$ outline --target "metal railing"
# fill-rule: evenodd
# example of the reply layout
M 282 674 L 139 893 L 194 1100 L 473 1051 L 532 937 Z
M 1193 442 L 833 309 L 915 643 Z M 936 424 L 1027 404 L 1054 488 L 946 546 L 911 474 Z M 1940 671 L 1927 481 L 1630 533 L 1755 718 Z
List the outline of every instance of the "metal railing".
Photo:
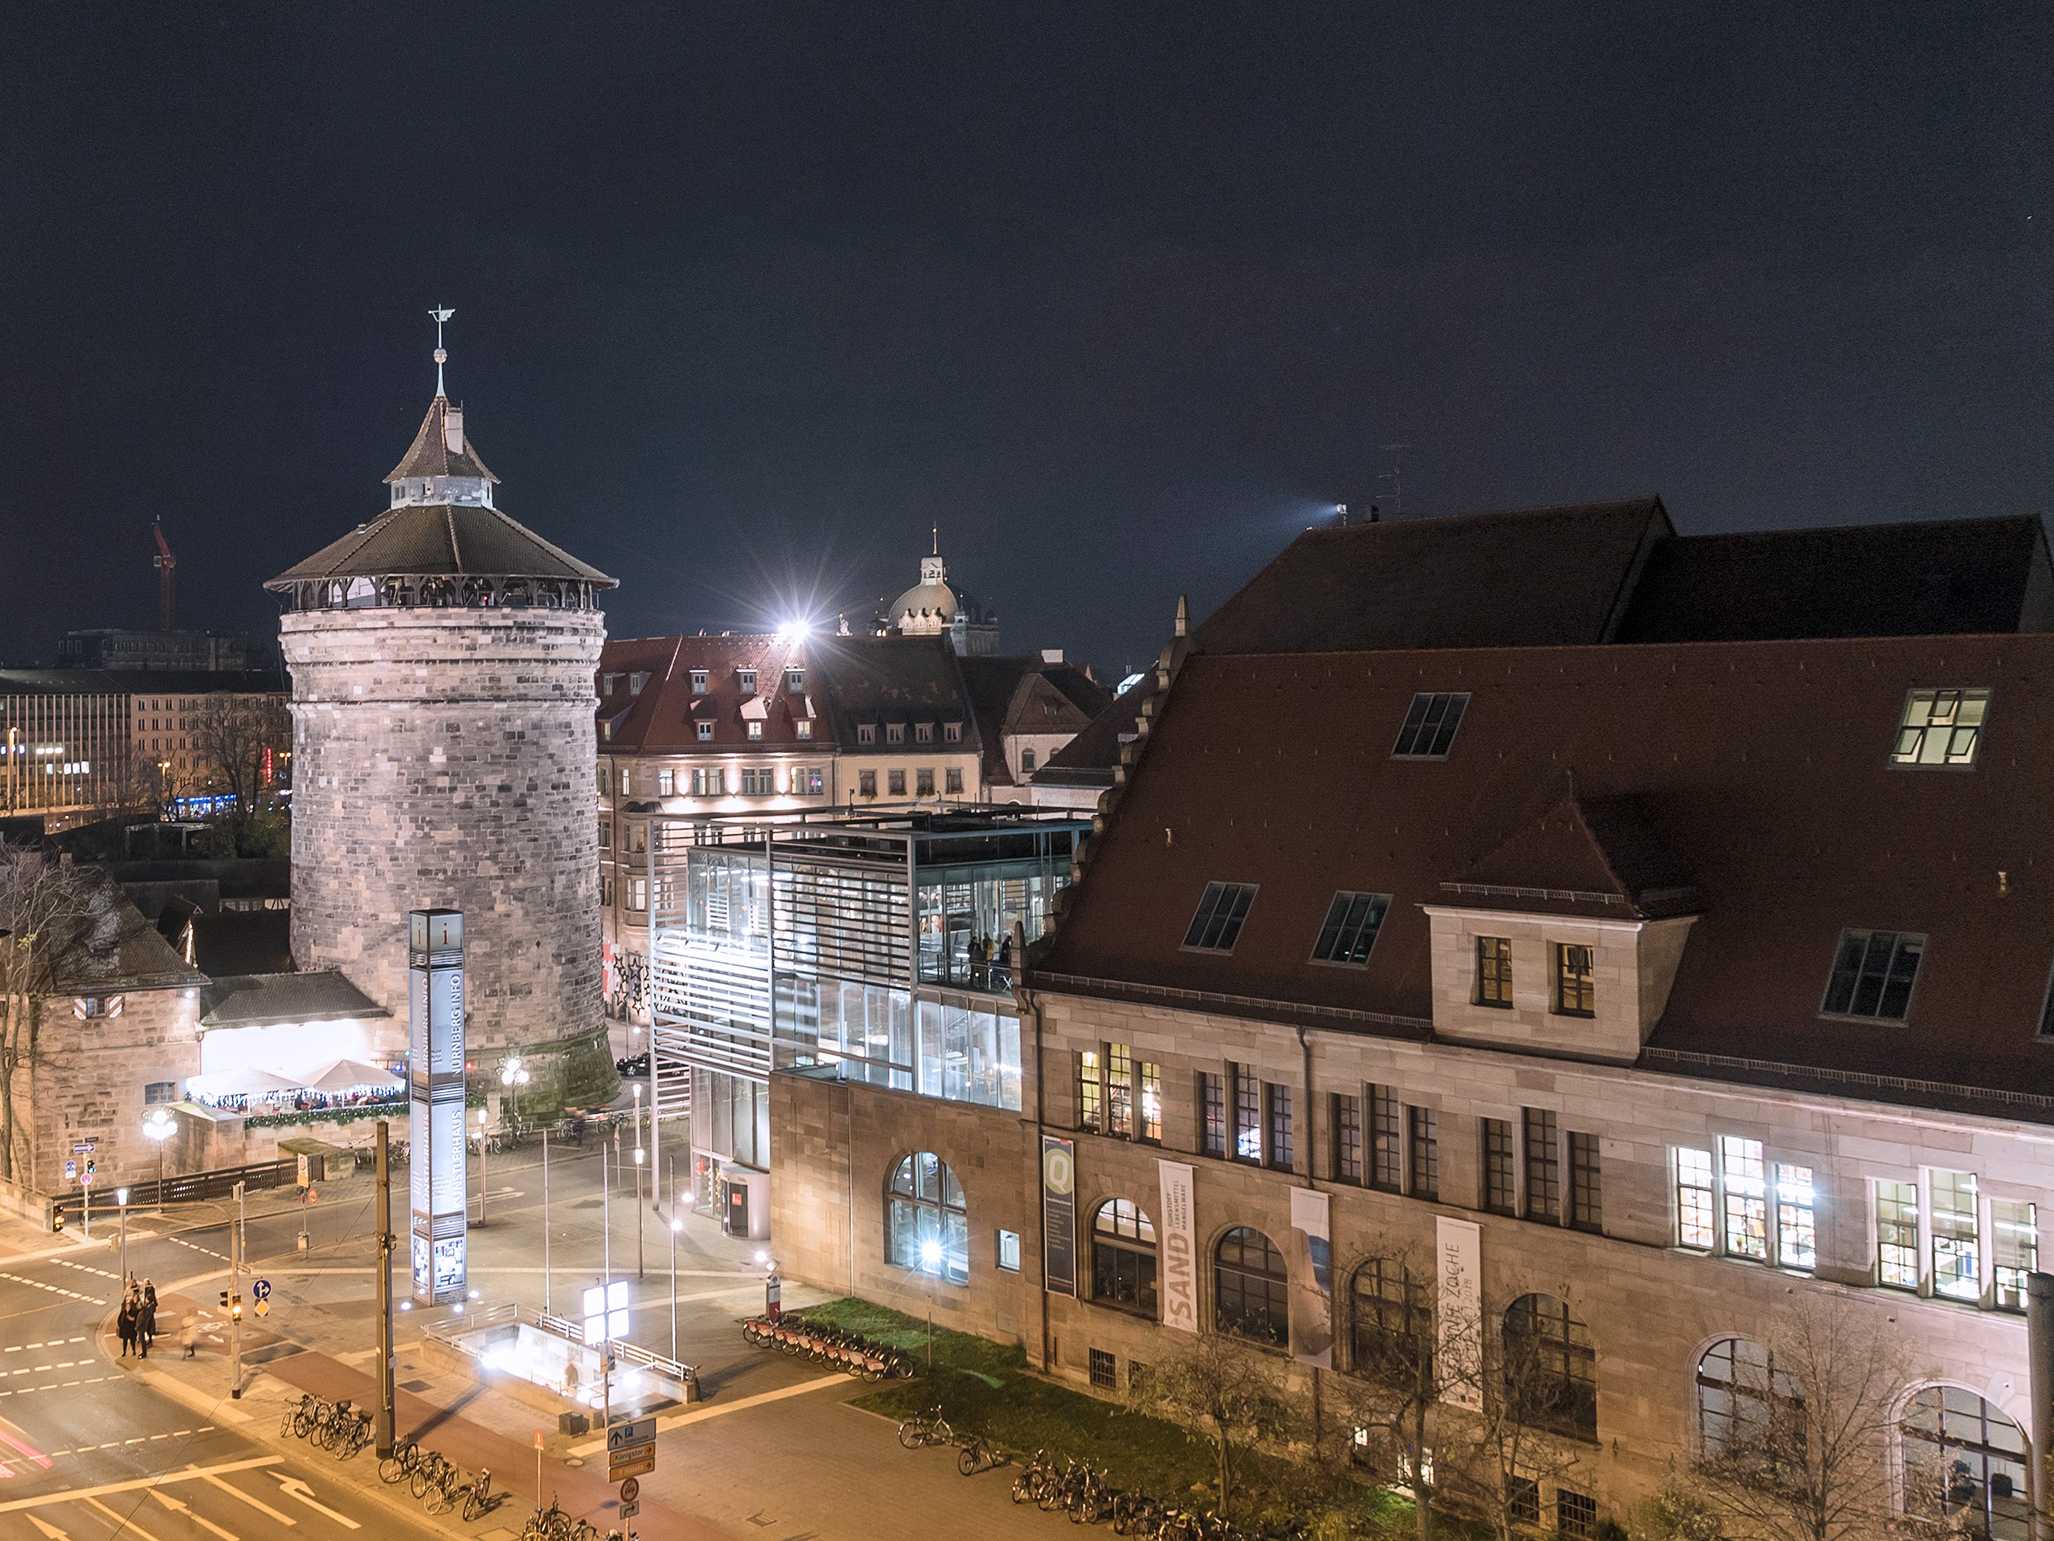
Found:
M 270 1188 L 293 1185 L 297 1178 L 297 1157 L 288 1156 L 276 1161 L 170 1176 L 160 1184 L 156 1179 L 128 1182 L 129 1205 L 133 1210 L 164 1203 L 172 1204 L 230 1197 L 238 1181 L 250 1188 Z M 80 1215 L 85 1208 L 86 1192 L 78 1189 L 52 1196 L 49 1201 L 52 1217 L 61 1211 L 68 1217 Z M 93 1196 L 95 1210 L 111 1213 L 116 1208 L 111 1184 L 96 1187 Z

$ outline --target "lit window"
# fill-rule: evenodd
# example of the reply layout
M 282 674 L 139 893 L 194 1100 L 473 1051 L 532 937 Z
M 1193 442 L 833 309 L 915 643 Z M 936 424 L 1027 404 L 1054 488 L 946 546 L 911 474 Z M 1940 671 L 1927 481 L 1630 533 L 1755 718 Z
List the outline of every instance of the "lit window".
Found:
M 1903 1022 L 1926 942 L 1923 935 L 1850 929 L 1842 932 L 1822 1009 L 1824 1014 Z
M 1390 904 L 1390 895 L 1342 891 L 1335 894 L 1317 939 L 1313 956 L 1316 961 L 1360 966 L 1366 963 Z
M 765 723 L 760 719 L 752 719 L 746 723 L 746 737 L 752 741 L 761 741 L 764 737 Z
M 1509 938 L 1479 935 L 1476 939 L 1477 967 L 1476 1004 L 1497 1008 L 1509 1008 L 1513 1005 L 1511 948 Z
M 1202 1154 L 1223 1158 L 1226 1153 L 1226 1121 L 1224 1076 L 1214 1073 L 1198 1072 L 1198 1096 L 1200 1112 L 1200 1140 Z
M 2037 1269 L 2037 1232 L 2036 1207 L 2032 1202 L 1992 1199 L 1991 1204 L 1994 1277 L 1994 1304 L 2000 1309 L 2022 1311 L 2026 1308 L 2026 1276 Z
M 1781 1267 L 1810 1271 L 1816 1266 L 1816 1195 L 1812 1170 L 1808 1167 L 1779 1163 L 1776 1167 L 1776 1260 Z
M 1977 1180 L 1974 1174 L 1936 1170 L 1930 1175 L 1933 1285 L 1934 1292 L 1952 1299 L 1980 1300 L 1981 1291 Z
M 1762 1142 L 1723 1135 L 1719 1141 L 1720 1167 L 1724 1190 L 1723 1225 L 1723 1250 L 1730 1255 L 1765 1261 L 1768 1255 L 1767 1204 Z
M 1918 1244 L 1918 1197 L 1916 1184 L 1878 1179 L 1875 1186 L 1879 1283 L 1888 1287 L 1915 1291 L 1919 1285 Z
M 1261 1158 L 1260 1081 L 1247 1066 L 1236 1065 L 1231 1068 L 1234 1080 L 1234 1150 L 1234 1159 L 1258 1164 Z
M 1079 1051 L 1077 1061 L 1077 1085 L 1078 1127 L 1095 1132 L 1103 1130 L 1103 1089 L 1100 1054 L 1096 1049 Z
M 966 1200 L 952 1169 L 930 1151 L 901 1157 L 893 1169 L 888 1191 L 886 1215 L 888 1261 L 894 1266 L 931 1274 L 955 1285 L 968 1284 Z M 942 1257 L 931 1270 L 923 1259 L 927 1244 L 937 1243 Z
M 1394 758 L 1443 759 L 1448 752 L 1470 698 L 1467 693 L 1419 693 L 1414 696 L 1392 752 Z
M 1021 1239 L 1020 1234 L 1000 1228 L 996 1233 L 995 1248 L 996 1266 L 1003 1271 L 1020 1272 Z
M 1675 1153 L 1679 1245 L 1683 1247 L 1711 1251 L 1716 1245 L 1715 1216 L 1716 1206 L 1712 1155 L 1709 1151 L 1680 1147 Z
M 1256 892 L 1256 885 L 1212 881 L 1207 885 L 1182 944 L 1185 949 L 1228 953 L 1232 951 Z
M 1294 1166 L 1293 1098 L 1290 1086 L 1276 1083 L 1265 1083 L 1269 1135 L 1267 1157 L 1268 1165 L 1278 1170 L 1291 1171 Z
M 668 769 L 662 769 L 657 772 L 657 792 L 660 797 L 668 797 L 673 795 L 675 791 L 675 771 Z
M 1130 1047 L 1120 1043 L 1111 1043 L 1106 1046 L 1107 1132 L 1116 1137 L 1131 1138 L 1133 1131 L 1133 1063 Z
M 1555 1013 L 1561 1015 L 1589 1018 L 1594 1016 L 1594 994 L 1593 949 L 1589 946 L 1573 944 L 1554 944 L 1556 984 Z
M 1905 1506 L 1911 1513 L 1936 1522 L 1931 1531 L 1990 1538 L 1994 1541 L 2024 1541 L 2033 1525 L 2027 1497 L 2027 1439 L 2018 1424 L 1973 1392 L 1952 1386 L 1929 1386 L 1915 1393 L 1907 1403 L 1900 1427 Z
M 1894 763 L 1906 765 L 1967 767 L 1975 761 L 1990 693 L 1989 689 L 1917 688 L 1909 691 L 1892 759 Z

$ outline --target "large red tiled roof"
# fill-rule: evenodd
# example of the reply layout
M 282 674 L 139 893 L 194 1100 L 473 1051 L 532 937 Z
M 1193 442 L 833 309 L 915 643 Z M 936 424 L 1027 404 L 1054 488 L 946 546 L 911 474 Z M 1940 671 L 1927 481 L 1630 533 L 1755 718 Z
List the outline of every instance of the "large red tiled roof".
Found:
M 1515 837 L 1562 816 L 1566 796 L 1598 813 L 1595 845 L 1649 889 L 1687 880 L 1699 910 L 1654 1047 L 2054 1095 L 2054 1045 L 2037 1041 L 2054 931 L 2054 634 L 1888 639 L 1190 657 L 1169 693 L 1086 873 L 1037 967 L 1046 973 L 1264 999 L 1292 1005 L 1423 1019 L 1432 1015 L 1426 904 L 1451 902 L 1446 885 L 1501 861 L 1506 879 L 1540 872 Z M 1818 1010 L 1842 927 L 1924 932 L 1928 942 L 1906 1024 L 1823 1019 Z M 1908 689 L 1923 685 L 1990 686 L 1993 695 L 1977 764 L 1969 771 L 1904 769 L 1889 758 Z M 1337 889 L 1392 893 L 1394 904 L 1363 970 L 1309 962 L 1322 917 Z M 1390 750 L 1414 692 L 1469 691 L 1469 709 L 1445 761 L 1393 760 Z M 1260 885 L 1232 956 L 1183 952 L 1181 938 L 1207 881 Z M 1601 880 L 1606 866 L 1582 833 L 1559 829 L 1566 888 Z

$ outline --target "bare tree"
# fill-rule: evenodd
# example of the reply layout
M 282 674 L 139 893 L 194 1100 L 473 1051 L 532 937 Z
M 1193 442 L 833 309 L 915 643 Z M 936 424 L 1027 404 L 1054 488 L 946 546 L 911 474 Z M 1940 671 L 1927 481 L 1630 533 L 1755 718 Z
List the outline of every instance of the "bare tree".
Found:
M 34 1061 L 38 1012 L 62 959 L 77 943 L 90 909 L 89 885 L 77 870 L 40 850 L 0 844 L 0 1107 L 0 1179 L 17 1182 L 27 1161 L 28 1140 L 17 1118 L 14 1093 L 16 1070 Z
M 1219 1511 L 1229 1514 L 1243 1457 L 1259 1442 L 1283 1435 L 1292 1426 L 1291 1404 L 1271 1361 L 1225 1334 L 1203 1331 L 1195 1335 L 1174 1333 L 1181 1341 L 1177 1349 L 1152 1366 L 1135 1399 L 1184 1424 L 1199 1424 L 1210 1434 L 1215 1447 Z
M 1432 1443 L 1434 1410 L 1443 1392 L 1436 1373 L 1437 1327 L 1433 1310 L 1433 1276 L 1427 1260 L 1414 1249 L 1392 1246 L 1360 1263 L 1351 1279 L 1362 1278 L 1365 1288 L 1349 1292 L 1354 1318 L 1344 1335 L 1353 1347 L 1348 1371 L 1328 1380 L 1342 1448 L 1334 1454 L 1341 1460 L 1364 1458 L 1379 1472 L 1395 1472 L 1412 1494 L 1417 1537 L 1430 1541 L 1435 1532 Z M 1451 1341 L 1447 1356 L 1457 1368 L 1471 1357 Z
M 247 854 L 252 828 L 264 811 L 281 756 L 291 751 L 292 723 L 284 703 L 274 696 L 222 694 L 210 696 L 194 722 L 202 768 L 201 781 L 206 790 L 232 795 L 234 802 L 222 821 L 233 842 L 236 854 Z
M 1512 1541 L 1522 1528 L 1539 1523 L 1543 1486 L 1554 1485 L 1592 1491 L 1596 1452 L 1595 1364 L 1586 1327 L 1573 1312 L 1567 1289 L 1558 1293 L 1530 1292 L 1486 1302 L 1476 1321 L 1449 1324 L 1462 1351 L 1444 1354 L 1438 1385 L 1444 1406 L 1435 1426 L 1434 1491 L 1444 1504 L 1470 1512 L 1500 1541 Z
M 1882 1533 L 1895 1522 L 1889 1452 L 1897 1403 L 1903 1388 L 1921 1378 L 1895 1334 L 1886 1331 L 1865 1307 L 1836 1294 L 1810 1290 L 1794 1295 L 1752 1338 L 1732 1338 L 1714 1346 L 1699 1369 L 1701 1426 L 1689 1473 L 1692 1495 L 1730 1541 L 1849 1541 Z M 1908 1486 L 1932 1486 L 1932 1509 L 1944 1501 L 1945 1473 L 1907 1470 Z

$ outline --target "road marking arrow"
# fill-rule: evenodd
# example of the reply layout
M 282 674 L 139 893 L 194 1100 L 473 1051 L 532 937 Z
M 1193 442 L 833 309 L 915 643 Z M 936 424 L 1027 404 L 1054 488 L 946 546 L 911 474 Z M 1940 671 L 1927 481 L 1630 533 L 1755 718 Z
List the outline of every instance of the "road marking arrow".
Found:
M 151 1496 L 162 1505 L 173 1512 L 183 1515 L 189 1522 L 200 1526 L 227 1541 L 241 1541 L 234 1534 L 193 1510 L 187 1503 L 159 1489 L 151 1489 Z
M 325 1506 L 313 1498 L 310 1487 L 304 1480 L 274 1471 L 270 1474 L 280 1483 L 282 1489 L 287 1495 L 325 1515 L 352 1530 L 361 1529 L 360 1524 L 348 1516 Z
M 256 1509 L 275 1522 L 286 1527 L 295 1527 L 297 1522 L 294 1518 L 268 1505 L 237 1487 L 208 1472 L 192 1465 L 188 1470 L 208 1483 Z
M 30 1513 L 29 1519 L 42 1536 L 52 1541 L 69 1541 L 68 1533 Z

